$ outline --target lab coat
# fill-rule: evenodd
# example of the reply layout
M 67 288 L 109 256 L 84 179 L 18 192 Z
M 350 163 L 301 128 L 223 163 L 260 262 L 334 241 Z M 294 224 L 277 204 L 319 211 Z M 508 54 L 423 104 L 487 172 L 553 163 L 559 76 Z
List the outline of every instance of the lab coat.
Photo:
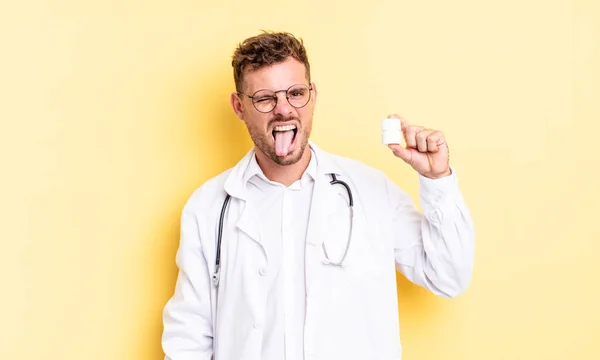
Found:
M 400 360 L 401 355 L 396 280 L 396 269 L 413 282 L 442 297 L 454 297 L 464 292 L 470 281 L 473 262 L 474 233 L 471 218 L 458 189 L 456 174 L 436 180 L 419 177 L 421 189 L 420 197 L 423 213 L 418 212 L 410 198 L 381 172 L 357 161 L 325 152 L 310 142 L 318 163 L 305 249 L 306 307 L 304 350 L 306 360 Z M 205 183 L 193 193 L 182 211 L 180 244 L 176 257 L 179 272 L 174 294 L 165 307 L 163 317 L 164 329 L 162 342 L 166 360 L 260 360 L 266 308 L 265 274 L 273 270 L 269 261 L 270 249 L 261 239 L 260 221 L 246 197 L 243 173 L 255 151 L 251 150 L 237 165 Z M 327 266 L 322 248 L 323 241 L 332 260 L 337 260 L 343 253 L 348 237 L 350 222 L 347 193 L 342 185 L 330 185 L 332 173 L 350 185 L 354 199 L 354 217 L 351 245 L 343 267 Z M 214 271 L 218 221 L 226 192 L 232 197 L 225 216 L 221 256 L 221 272 L 219 288 L 214 287 L 211 277 Z M 404 166 L 398 158 L 398 166 Z

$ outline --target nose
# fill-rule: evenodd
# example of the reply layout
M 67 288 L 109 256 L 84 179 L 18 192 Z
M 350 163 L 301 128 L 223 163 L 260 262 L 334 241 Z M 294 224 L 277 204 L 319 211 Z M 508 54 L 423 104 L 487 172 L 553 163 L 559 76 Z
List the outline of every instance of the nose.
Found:
M 286 117 L 294 115 L 295 109 L 295 108 L 291 106 L 286 97 L 286 92 L 277 92 L 276 95 L 278 99 L 275 108 L 273 109 L 273 113 L 277 115 L 281 115 L 284 117 Z

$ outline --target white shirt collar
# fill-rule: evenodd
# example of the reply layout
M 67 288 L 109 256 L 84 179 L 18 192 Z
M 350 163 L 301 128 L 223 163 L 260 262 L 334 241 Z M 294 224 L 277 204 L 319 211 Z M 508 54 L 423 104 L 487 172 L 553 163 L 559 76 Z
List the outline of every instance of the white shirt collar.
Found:
M 246 184 L 243 180 L 244 173 L 251 160 L 255 155 L 255 151 L 252 147 L 243 159 L 240 160 L 233 168 L 229 169 L 224 185 L 224 189 L 226 193 L 234 197 L 242 200 L 246 200 L 245 192 Z M 315 181 L 319 181 L 319 178 L 325 175 L 332 174 L 341 175 L 343 174 L 342 170 L 337 163 L 336 157 L 322 150 L 309 139 L 309 144 L 314 155 L 316 165 L 315 168 Z
M 243 179 L 244 188 L 250 180 L 255 176 L 268 183 L 273 184 L 277 184 L 268 179 L 258 164 L 256 158 L 255 152 L 251 157 L 247 166 L 243 174 L 242 181 Z M 302 188 L 306 186 L 310 181 L 314 181 L 316 179 L 317 171 L 317 161 L 315 152 L 311 149 L 311 158 L 309 162 L 308 167 L 302 175 L 299 181 L 299 186 Z M 298 182 L 293 183 L 296 185 Z

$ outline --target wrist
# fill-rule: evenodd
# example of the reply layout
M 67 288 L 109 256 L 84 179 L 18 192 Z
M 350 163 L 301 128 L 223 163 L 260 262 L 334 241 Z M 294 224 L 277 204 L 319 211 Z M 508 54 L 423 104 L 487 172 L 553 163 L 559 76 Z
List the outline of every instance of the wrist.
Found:
M 433 180 L 439 179 L 452 175 L 452 172 L 450 168 L 447 169 L 447 170 L 441 173 L 437 174 L 423 174 L 423 176 Z

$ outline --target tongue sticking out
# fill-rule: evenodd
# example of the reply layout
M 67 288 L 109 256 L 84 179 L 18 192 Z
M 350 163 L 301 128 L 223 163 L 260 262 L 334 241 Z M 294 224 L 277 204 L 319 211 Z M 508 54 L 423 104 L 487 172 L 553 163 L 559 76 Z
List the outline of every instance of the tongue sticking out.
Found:
M 275 149 L 277 156 L 282 156 L 282 157 L 287 155 L 293 139 L 294 133 L 292 129 L 287 131 L 275 131 Z

